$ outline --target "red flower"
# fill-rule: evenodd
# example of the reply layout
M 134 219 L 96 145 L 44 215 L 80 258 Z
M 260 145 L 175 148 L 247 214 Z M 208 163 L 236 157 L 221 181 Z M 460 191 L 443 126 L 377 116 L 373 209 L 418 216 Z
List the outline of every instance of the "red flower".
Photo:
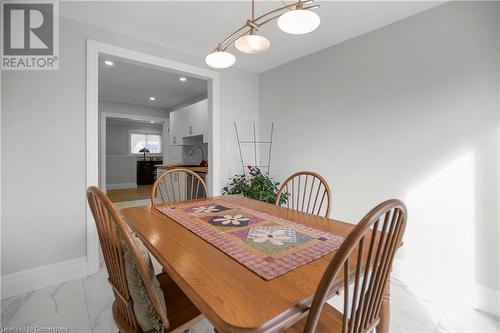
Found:
M 251 165 L 247 165 L 247 168 L 251 171 L 252 170 L 252 166 Z

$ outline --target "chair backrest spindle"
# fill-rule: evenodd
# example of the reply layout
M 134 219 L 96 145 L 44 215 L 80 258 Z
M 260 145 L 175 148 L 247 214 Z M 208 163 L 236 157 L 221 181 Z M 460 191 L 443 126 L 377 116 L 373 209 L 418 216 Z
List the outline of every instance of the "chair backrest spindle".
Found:
M 380 204 L 367 214 L 348 236 L 335 255 L 325 272 L 316 291 L 304 329 L 304 333 L 313 333 L 317 327 L 323 307 L 330 295 L 332 285 L 339 275 L 343 273 L 344 287 L 342 333 L 363 333 L 371 331 L 379 323 L 384 291 L 388 281 L 393 260 L 402 238 L 405 229 L 407 212 L 405 206 L 401 201 L 393 199 Z M 356 262 L 355 267 L 351 267 L 351 262 Z
M 165 328 L 168 329 L 169 325 L 167 315 L 155 290 L 151 278 L 151 274 L 154 274 L 145 263 L 132 238 L 130 229 L 121 218 L 113 205 L 107 196 L 100 190 L 96 187 L 90 187 L 87 191 L 87 199 L 96 223 L 97 231 L 109 277 L 108 279 L 112 287 L 115 297 L 116 308 L 121 320 L 124 320 L 129 327 L 138 331 L 140 330 L 133 309 L 133 304 L 128 287 L 126 278 L 124 258 L 124 247 L 128 250 L 133 258 L 149 297 L 153 305 Z
M 325 179 L 318 174 L 310 171 L 302 171 L 294 174 L 287 178 L 280 188 L 276 198 L 276 205 L 280 205 L 281 200 L 284 195 L 287 199 L 286 204 L 287 208 L 303 212 L 326 217 L 330 216 L 331 208 L 331 191 Z
M 153 185 L 151 193 L 151 203 L 154 208 L 157 204 L 170 203 L 174 203 L 201 198 L 206 198 L 208 192 L 206 184 L 200 176 L 191 170 L 179 168 L 180 169 L 172 169 L 160 175 Z

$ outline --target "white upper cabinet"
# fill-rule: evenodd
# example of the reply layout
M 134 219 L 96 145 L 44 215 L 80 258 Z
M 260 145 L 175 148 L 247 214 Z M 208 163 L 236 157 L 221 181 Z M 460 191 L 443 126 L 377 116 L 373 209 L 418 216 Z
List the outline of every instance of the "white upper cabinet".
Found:
M 208 107 L 207 99 L 197 103 L 193 105 L 193 108 L 190 113 L 191 117 L 190 116 L 190 121 L 188 125 L 188 132 L 189 132 L 188 136 L 199 135 L 203 135 L 203 142 L 207 142 L 208 124 L 208 110 L 207 105 Z
M 170 113 L 170 141 L 171 145 L 182 145 L 182 138 L 186 136 L 188 132 L 188 111 L 184 108 Z
M 170 141 L 171 145 L 184 145 L 186 140 L 190 137 L 194 136 L 203 135 L 203 142 L 207 142 L 208 126 L 208 104 L 206 99 L 170 113 Z

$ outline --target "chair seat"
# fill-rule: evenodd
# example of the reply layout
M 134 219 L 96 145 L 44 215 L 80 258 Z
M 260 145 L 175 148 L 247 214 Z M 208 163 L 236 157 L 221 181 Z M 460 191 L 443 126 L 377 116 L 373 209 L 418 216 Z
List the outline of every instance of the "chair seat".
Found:
M 203 315 L 201 313 L 181 289 L 165 271 L 157 275 L 157 278 L 164 293 L 165 301 L 167 308 L 167 315 L 170 325 L 169 332 L 182 332 L 203 319 Z
M 315 333 L 332 333 L 341 332 L 342 328 L 343 314 L 341 313 L 331 306 L 327 304 L 325 304 L 322 311 Z M 307 316 L 296 323 L 284 330 L 283 332 L 290 333 L 303 333 L 305 325 L 307 320 Z
M 167 316 L 170 326 L 168 332 L 178 333 L 179 332 L 183 332 L 204 318 L 200 311 L 195 306 L 185 294 L 166 272 L 163 272 L 157 275 L 161 290 L 164 292 L 165 301 L 167 308 Z M 113 304 L 113 315 L 120 332 L 132 333 L 141 333 L 141 331 L 135 330 L 127 324 L 118 310 L 115 300 Z

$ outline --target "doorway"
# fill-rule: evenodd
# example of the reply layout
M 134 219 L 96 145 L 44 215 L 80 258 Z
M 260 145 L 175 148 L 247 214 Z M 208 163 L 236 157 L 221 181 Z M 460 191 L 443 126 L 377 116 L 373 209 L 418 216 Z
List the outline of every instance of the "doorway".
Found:
M 220 193 L 219 138 L 218 132 L 219 116 L 219 78 L 217 72 L 148 54 L 92 40 L 87 40 L 87 110 L 86 119 L 87 123 L 86 138 L 86 186 L 104 186 L 100 171 L 100 166 L 102 159 L 102 149 L 100 149 L 100 137 L 99 128 L 100 124 L 98 83 L 99 77 L 99 56 L 104 55 L 121 58 L 125 62 L 167 70 L 179 74 L 207 81 L 207 96 L 208 130 L 207 136 L 208 150 L 208 158 L 210 162 L 210 166 L 207 177 L 209 195 L 216 195 Z M 87 205 L 87 258 L 88 274 L 92 274 L 98 271 L 99 265 L 99 244 L 94 222 L 90 210 Z
M 100 134 L 101 138 L 100 147 L 100 187 L 117 207 L 139 206 L 148 204 L 152 184 L 156 178 L 155 167 L 162 164 L 168 153 L 168 141 L 169 119 L 160 118 L 142 115 L 116 114 L 101 111 Z M 105 109 L 112 103 L 101 101 L 100 108 Z M 148 152 L 140 153 L 141 149 L 147 147 Z M 124 108 L 129 105 L 122 104 Z M 129 106 L 135 109 L 133 105 Z

